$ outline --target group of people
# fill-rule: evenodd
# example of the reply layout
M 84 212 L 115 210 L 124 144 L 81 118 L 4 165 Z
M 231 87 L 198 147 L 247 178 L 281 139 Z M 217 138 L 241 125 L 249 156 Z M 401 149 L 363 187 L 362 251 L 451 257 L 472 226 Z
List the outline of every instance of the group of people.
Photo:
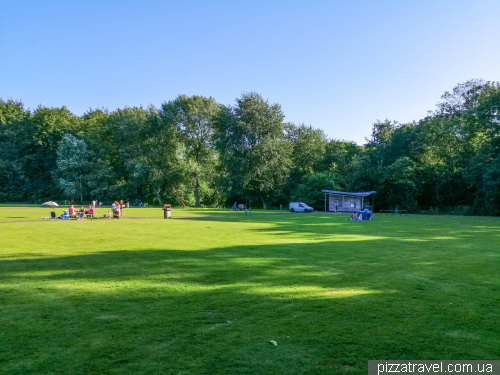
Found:
M 122 200 L 118 201 L 114 201 L 111 206 L 113 214 L 113 219 L 117 219 L 122 218 L 123 214 L 123 210 L 126 206 L 125 202 Z M 109 220 L 111 215 L 109 211 L 108 212 L 107 216 Z M 128 208 L 128 204 L 127 202 L 127 206 Z
M 102 202 L 98 202 L 95 200 L 93 200 L 91 205 L 95 208 L 98 207 L 96 206 L 102 207 Z
M 235 202 L 232 206 L 231 211 L 240 211 L 245 210 L 248 208 L 243 204 L 237 204 L 237 202 Z
M 72 204 L 67 213 L 69 217 L 75 217 L 82 213 L 85 215 L 96 215 L 96 205 L 99 204 L 99 207 L 103 206 L 101 202 L 97 203 L 97 201 L 93 201 L 86 210 L 83 206 L 78 211 Z M 123 208 L 128 207 L 130 203 L 126 203 L 122 200 L 118 201 L 114 201 L 111 207 L 111 213 L 108 209 L 108 213 L 104 216 L 109 219 L 113 216 L 113 219 L 117 219 L 122 218 L 123 214 Z
M 77 211 L 73 205 L 71 205 L 71 206 L 69 209 L 69 216 L 74 216 L 78 214 L 78 213 L 82 213 L 88 215 L 95 215 L 95 208 L 93 205 L 89 205 L 87 210 L 82 206 L 80 210 Z
M 83 219 L 83 215 L 92 216 L 96 215 L 96 206 L 98 203 L 100 208 L 103 204 L 94 200 L 91 204 L 89 204 L 87 210 L 82 205 L 79 210 L 72 205 L 59 216 L 56 215 L 55 211 L 51 211 L 51 217 L 41 217 L 41 219 L 68 219 L 72 218 Z M 129 202 L 126 203 L 122 200 L 118 201 L 114 201 L 111 207 L 112 212 L 108 211 L 109 212 L 103 216 L 110 219 L 112 214 L 113 217 L 118 219 L 123 217 L 123 210 L 125 207 L 129 208 Z

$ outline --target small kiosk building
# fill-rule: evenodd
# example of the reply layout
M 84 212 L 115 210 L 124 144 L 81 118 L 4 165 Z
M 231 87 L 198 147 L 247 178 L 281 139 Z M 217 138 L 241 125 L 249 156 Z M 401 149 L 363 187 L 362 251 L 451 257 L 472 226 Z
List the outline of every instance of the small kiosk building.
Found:
M 374 196 L 377 191 L 363 192 L 346 192 L 326 190 L 321 190 L 325 195 L 325 211 L 352 212 L 358 212 L 362 210 L 366 207 L 370 207 L 370 211 L 374 212 Z

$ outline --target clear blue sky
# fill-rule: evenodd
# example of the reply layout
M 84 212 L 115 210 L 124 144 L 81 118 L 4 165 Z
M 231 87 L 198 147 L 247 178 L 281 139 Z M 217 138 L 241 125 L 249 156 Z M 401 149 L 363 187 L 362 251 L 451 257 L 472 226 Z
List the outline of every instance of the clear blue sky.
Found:
M 459 83 L 476 78 L 494 81 L 500 80 L 500 0 L 331 1 L 308 0 L 196 1 L 105 1 L 0 0 L 0 98 L 22 100 L 28 108 L 34 109 L 40 104 L 51 107 L 66 105 L 74 114 L 81 115 L 90 108 L 104 107 L 113 110 L 119 107 L 152 104 L 156 106 L 181 94 L 211 96 L 220 103 L 231 104 L 243 92 L 256 91 L 271 102 L 281 103 L 287 120 L 323 129 L 329 137 L 364 142 L 376 120 L 388 119 L 407 122 L 424 118 L 428 110 L 433 110 L 441 95 Z

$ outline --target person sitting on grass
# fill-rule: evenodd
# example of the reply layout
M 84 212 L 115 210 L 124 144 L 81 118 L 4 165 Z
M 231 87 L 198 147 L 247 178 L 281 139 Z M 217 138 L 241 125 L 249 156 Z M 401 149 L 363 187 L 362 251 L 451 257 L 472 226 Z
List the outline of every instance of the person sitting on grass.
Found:
M 73 205 L 71 205 L 71 207 L 69 209 L 69 215 L 71 216 L 75 215 L 76 211 Z
M 89 208 L 87 212 L 87 215 L 95 215 L 95 208 L 93 206 L 89 206 Z
M 349 220 L 358 220 L 358 214 L 357 216 L 356 212 L 353 212 Z

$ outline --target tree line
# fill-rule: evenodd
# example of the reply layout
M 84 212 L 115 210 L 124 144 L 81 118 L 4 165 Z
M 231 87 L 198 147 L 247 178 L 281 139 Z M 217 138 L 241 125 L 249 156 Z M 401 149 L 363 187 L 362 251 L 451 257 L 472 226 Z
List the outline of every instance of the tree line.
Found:
M 328 138 L 321 129 L 286 122 L 281 105 L 267 101 L 255 92 L 243 93 L 232 105 L 219 104 L 212 98 L 182 95 L 158 107 L 128 107 L 111 111 L 104 109 L 91 109 L 82 116 L 73 115 L 66 107 L 52 108 L 40 106 L 34 110 L 25 109 L 21 100 L 0 100 L 0 202 L 33 202 L 62 199 L 77 203 L 97 200 L 107 202 L 117 199 L 154 204 L 175 202 L 183 206 L 228 206 L 234 202 L 263 207 L 278 207 L 292 200 L 304 201 L 320 210 L 324 205 L 322 189 L 350 191 L 378 191 L 376 202 L 378 208 L 398 207 L 412 211 L 426 210 L 467 214 L 500 215 L 500 86 L 498 82 L 472 80 L 458 85 L 442 96 L 442 100 L 424 119 L 404 124 L 388 120 L 375 122 L 371 137 L 362 145 L 349 141 Z

